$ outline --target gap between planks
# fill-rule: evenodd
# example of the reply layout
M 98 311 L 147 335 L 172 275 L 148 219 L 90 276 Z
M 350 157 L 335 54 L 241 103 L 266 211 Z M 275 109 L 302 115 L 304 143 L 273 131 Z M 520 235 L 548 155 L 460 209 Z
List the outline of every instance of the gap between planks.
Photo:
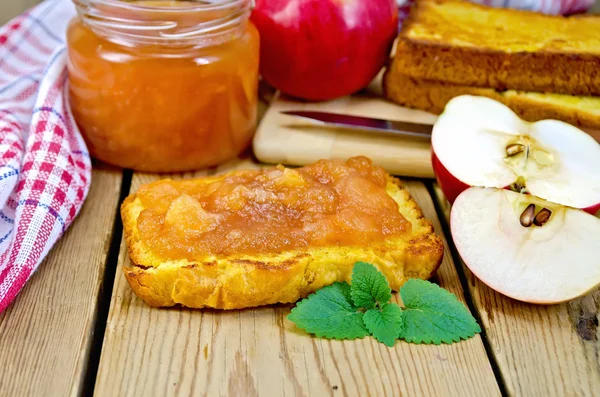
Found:
M 81 211 L 65 234 L 57 243 L 14 301 L 0 317 L 0 395 L 5 396 L 75 396 L 81 393 L 93 337 L 93 328 L 97 311 L 97 300 L 102 287 L 102 278 L 106 264 L 106 253 L 111 237 L 119 188 L 121 184 L 121 171 L 108 167 L 100 166 L 93 169 L 91 189 Z
M 123 170 L 121 184 L 117 203 L 109 248 L 107 252 L 105 265 L 97 305 L 90 351 L 81 391 L 82 396 L 92 396 L 96 379 L 102 346 L 114 283 L 115 270 L 117 266 L 120 248 L 120 243 L 123 230 L 123 226 L 120 214 L 120 206 L 130 190 L 133 172 L 129 170 Z
M 497 396 L 501 393 L 480 336 L 454 345 L 426 346 L 398 342 L 392 350 L 370 338 L 352 341 L 331 341 L 314 338 L 297 329 L 285 318 L 292 305 L 281 305 L 236 311 L 169 309 L 151 308 L 133 294 L 122 273 L 122 266 L 128 259 L 126 245 L 122 243 L 95 388 L 96 396 L 229 395 L 316 395 L 423 395 Z M 464 302 L 461 285 L 450 253 L 446 247 L 444 261 L 436 278 L 441 285 L 453 292 Z M 408 181 L 406 185 L 423 210 L 425 216 L 433 222 L 438 233 L 442 233 L 431 197 L 422 182 Z M 249 159 L 235 161 L 220 167 L 211 173 L 258 166 Z M 152 175 L 134 174 L 131 190 L 136 190 L 139 185 L 160 178 Z M 205 175 L 207 172 L 177 176 L 184 177 Z

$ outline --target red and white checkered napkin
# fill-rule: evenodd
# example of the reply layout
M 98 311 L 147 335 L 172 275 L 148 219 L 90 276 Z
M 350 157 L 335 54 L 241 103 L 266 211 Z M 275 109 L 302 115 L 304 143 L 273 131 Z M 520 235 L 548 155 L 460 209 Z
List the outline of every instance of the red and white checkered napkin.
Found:
M 91 164 L 87 149 L 69 111 L 66 93 L 67 77 L 64 41 L 66 25 L 76 11 L 69 0 L 48 0 L 0 28 L 0 313 L 7 307 L 74 219 L 87 195 L 91 181 Z
M 66 95 L 67 76 L 64 40 L 66 26 L 75 13 L 71 0 L 48 0 L 0 28 L 0 313 L 9 305 L 78 213 L 89 190 L 91 179 L 91 163 L 86 147 L 70 113 Z M 595 0 L 472 0 L 498 6 L 507 6 L 537 10 L 549 13 L 571 13 L 587 9 Z

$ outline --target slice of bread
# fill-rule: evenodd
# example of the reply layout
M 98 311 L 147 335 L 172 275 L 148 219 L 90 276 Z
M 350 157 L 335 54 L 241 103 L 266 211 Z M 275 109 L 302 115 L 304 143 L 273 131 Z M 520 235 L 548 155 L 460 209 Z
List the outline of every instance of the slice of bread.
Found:
M 127 245 L 131 261 L 123 266 L 125 276 L 135 294 L 150 305 L 158 307 L 167 307 L 179 304 L 191 308 L 237 309 L 279 303 L 294 302 L 325 286 L 337 281 L 351 281 L 352 266 L 358 261 L 365 261 L 373 264 L 385 275 L 393 290 L 398 290 L 409 277 L 427 279 L 433 275 L 441 263 L 444 248 L 441 238 L 435 234 L 431 222 L 424 218 L 420 209 L 398 179 L 388 176 L 386 192 L 398 203 L 398 209 L 411 226 L 411 231 L 400 237 L 359 246 L 332 245 L 325 247 L 309 247 L 299 250 L 255 255 L 239 254 L 223 256 L 208 255 L 201 260 L 189 260 L 184 258 L 167 260 L 154 253 L 140 237 L 137 218 L 146 209 L 137 194 L 130 195 L 122 205 L 121 210 Z M 212 177 L 192 181 L 198 185 L 216 181 L 224 177 Z
M 395 72 L 421 80 L 441 81 L 462 86 L 472 86 L 502 90 L 510 89 L 524 91 L 561 93 L 576 95 L 600 95 L 600 17 L 592 15 L 572 17 L 552 16 L 521 10 L 488 7 L 461 0 L 416 0 L 399 36 L 393 68 Z
M 441 114 L 448 101 L 456 96 L 465 95 L 485 96 L 498 101 L 506 105 L 522 118 L 528 121 L 537 121 L 547 119 L 554 119 L 563 121 L 584 129 L 600 129 L 600 97 L 582 97 L 560 94 L 521 92 L 512 90 L 498 91 L 488 88 L 471 87 L 416 79 L 399 73 L 393 68 L 384 74 L 384 91 L 386 98 L 403 106 L 426 111 L 436 114 Z

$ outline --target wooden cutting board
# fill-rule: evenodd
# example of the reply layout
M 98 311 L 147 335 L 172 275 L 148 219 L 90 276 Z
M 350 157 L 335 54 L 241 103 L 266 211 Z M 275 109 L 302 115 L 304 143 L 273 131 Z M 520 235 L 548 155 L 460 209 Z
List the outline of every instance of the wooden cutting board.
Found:
M 288 165 L 306 165 L 321 159 L 344 159 L 357 155 L 364 155 L 370 157 L 374 163 L 399 176 L 434 178 L 430 158 L 430 145 L 428 140 L 386 136 L 367 132 L 363 133 L 328 127 L 322 127 L 295 117 L 283 115 L 279 112 L 286 110 L 313 110 L 394 120 L 433 124 L 438 116 L 425 112 L 404 108 L 381 98 L 381 81 L 379 76 L 363 93 L 331 101 L 315 103 L 297 101 L 277 95 L 261 121 L 253 142 L 254 153 L 259 160 L 266 163 L 280 163 Z
M 261 162 L 291 165 L 306 165 L 321 159 L 344 159 L 357 155 L 369 156 L 375 164 L 381 166 L 389 172 L 400 176 L 429 178 L 434 177 L 430 159 L 430 142 L 420 139 L 386 136 L 379 134 L 366 132 L 362 133 L 339 128 L 325 127 L 294 117 L 281 114 L 284 110 L 311 110 L 395 120 L 433 124 L 438 116 L 426 112 L 404 108 L 382 98 L 380 74 L 363 93 L 330 101 L 315 103 L 293 100 L 277 94 L 258 127 L 253 144 L 254 153 Z M 600 142 L 600 130 L 585 129 L 588 133 Z

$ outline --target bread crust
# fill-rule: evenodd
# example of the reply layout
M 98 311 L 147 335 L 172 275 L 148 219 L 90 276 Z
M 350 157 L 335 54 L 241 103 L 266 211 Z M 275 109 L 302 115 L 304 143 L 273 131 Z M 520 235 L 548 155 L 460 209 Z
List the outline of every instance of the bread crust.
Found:
M 387 99 L 406 107 L 427 111 L 436 114 L 441 114 L 449 100 L 457 96 L 466 95 L 484 96 L 499 101 L 513 110 L 519 117 L 531 122 L 548 119 L 560 120 L 581 128 L 590 129 L 600 129 L 600 111 L 593 112 L 588 111 L 583 107 L 573 106 L 572 101 L 576 102 L 579 98 L 567 96 L 518 92 L 513 90 L 500 92 L 493 89 L 457 85 L 416 79 L 409 76 L 397 73 L 397 69 L 389 69 L 384 76 L 384 94 Z M 598 101 L 598 109 L 600 110 L 600 98 L 588 98 L 589 101 Z
M 500 90 L 514 90 L 559 93 L 577 95 L 600 95 L 600 53 L 578 53 L 571 51 L 563 51 L 559 48 L 546 48 L 541 44 L 541 48 L 534 51 L 525 51 L 508 48 L 501 50 L 475 46 L 464 46 L 420 36 L 417 27 L 430 23 L 431 9 L 440 4 L 452 2 L 464 4 L 465 14 L 471 10 L 484 9 L 491 20 L 498 17 L 508 15 L 518 15 L 524 25 L 532 12 L 516 10 L 491 8 L 456 0 L 416 0 L 400 34 L 393 66 L 395 72 L 421 80 L 442 81 L 456 85 L 489 88 Z M 577 23 L 576 19 L 559 16 L 543 16 L 550 21 L 559 18 L 568 23 Z M 541 31 L 537 37 L 541 43 L 549 41 L 548 36 L 553 32 Z M 507 34 L 517 34 L 522 27 L 514 26 Z M 435 26 L 443 37 L 445 26 Z M 482 35 L 493 33 L 488 31 L 476 32 Z M 563 39 L 557 36 L 557 41 Z
M 431 222 L 424 218 L 420 209 L 398 179 L 389 177 L 387 191 L 399 203 L 400 211 L 413 226 L 413 232 L 399 239 L 358 247 L 322 247 L 260 256 L 236 255 L 225 257 L 209 257 L 200 261 L 190 261 L 183 259 L 176 261 L 167 261 L 155 256 L 141 240 L 137 226 L 137 218 L 143 207 L 134 193 L 126 199 L 121 207 L 125 236 L 130 258 L 123 266 L 123 272 L 134 293 L 151 306 L 162 307 L 180 305 L 192 308 L 238 309 L 278 303 L 294 302 L 325 286 L 337 281 L 350 281 L 354 262 L 363 261 L 372 263 L 385 275 L 393 290 L 398 290 L 407 279 L 412 277 L 426 279 L 432 276 L 441 264 L 444 247 L 441 238 L 435 234 Z

